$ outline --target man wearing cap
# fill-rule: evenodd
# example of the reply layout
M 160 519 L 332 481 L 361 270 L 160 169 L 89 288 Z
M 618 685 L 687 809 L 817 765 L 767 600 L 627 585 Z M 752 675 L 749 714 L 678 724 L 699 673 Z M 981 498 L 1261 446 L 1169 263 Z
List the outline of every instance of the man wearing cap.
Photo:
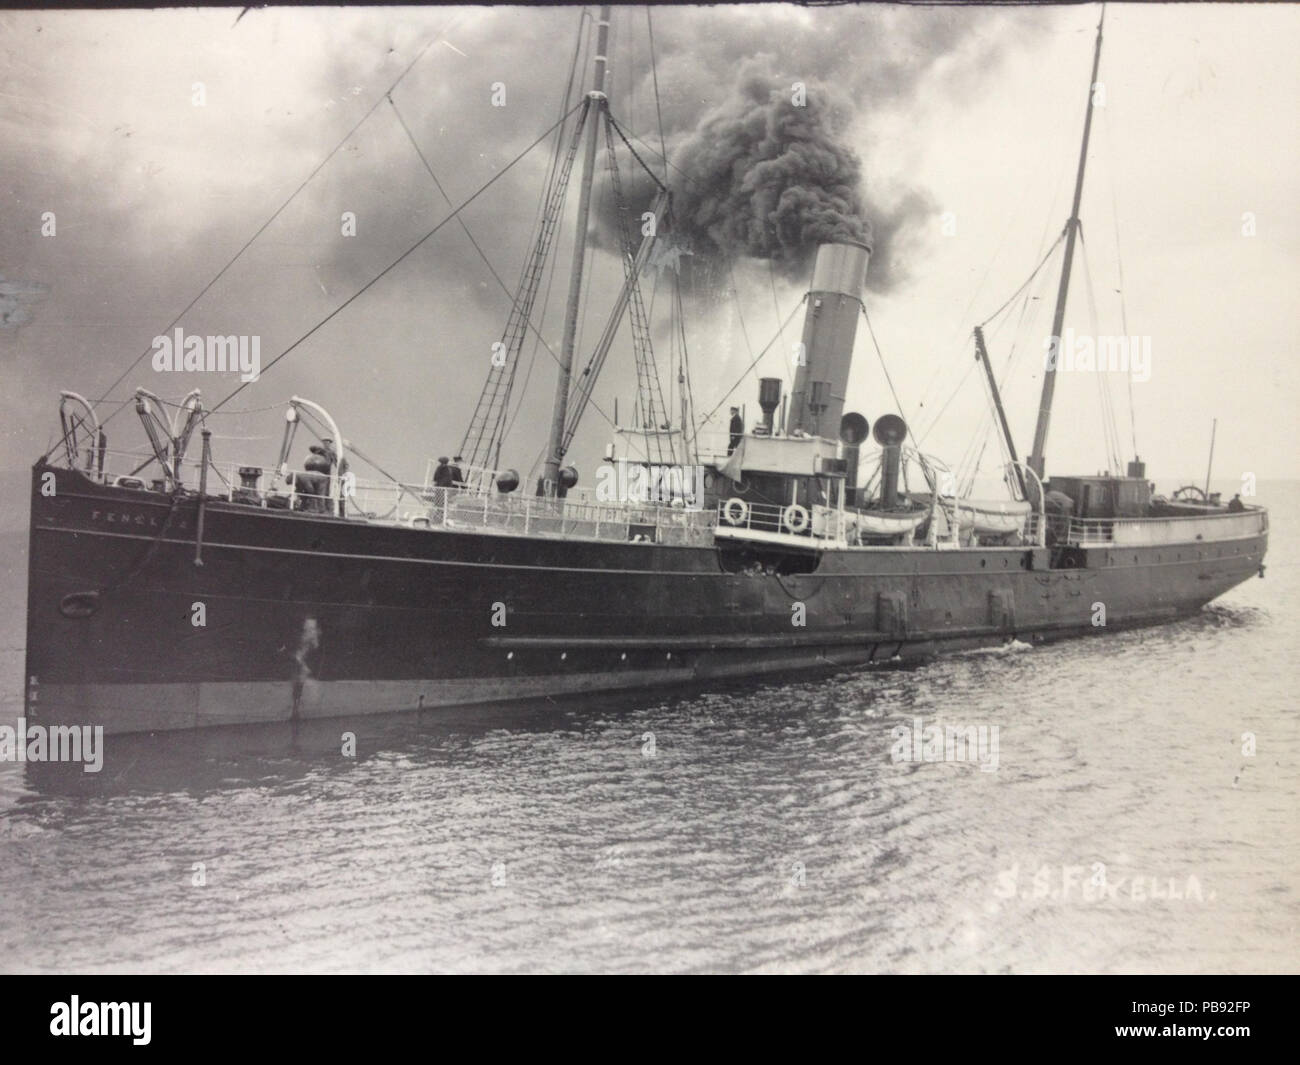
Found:
M 435 488 L 445 488 L 454 486 L 452 471 L 448 464 L 449 460 L 445 457 L 438 457 L 438 464 L 433 474 L 432 483 Z
M 740 444 L 744 433 L 744 423 L 740 413 L 740 407 L 730 407 L 731 416 L 729 429 L 730 435 L 728 454 L 732 454 Z
M 465 488 L 464 476 L 459 463 L 463 461 L 462 456 L 458 455 L 453 458 L 453 463 L 449 468 L 452 486 L 456 488 Z

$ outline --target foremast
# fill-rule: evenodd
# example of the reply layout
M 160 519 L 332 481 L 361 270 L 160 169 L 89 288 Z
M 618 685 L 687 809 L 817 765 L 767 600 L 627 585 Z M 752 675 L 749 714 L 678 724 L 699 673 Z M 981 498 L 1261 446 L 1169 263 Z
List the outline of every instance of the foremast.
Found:
M 595 115 L 588 109 L 585 116 L 590 123 L 585 131 L 586 137 L 582 167 L 573 262 L 566 308 L 564 332 L 558 368 L 551 426 L 542 475 L 543 493 L 549 495 L 555 492 L 564 451 L 564 440 L 581 299 L 592 188 L 600 120 L 603 104 L 611 7 L 606 5 L 601 7 L 597 28 L 597 43 L 594 64 L 593 86 L 588 98 L 595 107 Z

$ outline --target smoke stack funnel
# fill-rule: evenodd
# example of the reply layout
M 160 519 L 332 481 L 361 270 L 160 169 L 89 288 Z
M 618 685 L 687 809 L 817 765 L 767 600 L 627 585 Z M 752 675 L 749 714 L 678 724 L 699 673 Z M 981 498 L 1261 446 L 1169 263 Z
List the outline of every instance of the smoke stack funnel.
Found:
M 765 377 L 760 379 L 759 396 L 759 403 L 762 413 L 762 430 L 767 435 L 771 435 L 774 422 L 774 413 L 781 402 L 782 392 L 782 382 L 780 378 Z
M 801 355 L 792 390 L 788 429 L 816 435 L 827 435 L 837 430 L 842 416 L 865 280 L 871 250 L 866 244 L 846 243 L 822 244 L 817 251 L 805 315 Z M 822 385 L 814 397 L 814 383 Z

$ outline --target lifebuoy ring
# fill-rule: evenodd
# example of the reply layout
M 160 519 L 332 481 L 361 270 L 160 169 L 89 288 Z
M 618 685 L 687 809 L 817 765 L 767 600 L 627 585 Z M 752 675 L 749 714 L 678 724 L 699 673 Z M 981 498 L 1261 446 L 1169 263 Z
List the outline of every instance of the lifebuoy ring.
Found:
M 407 513 L 403 518 L 404 524 L 412 528 L 419 527 L 430 528 L 432 525 L 431 519 L 424 515 Z
M 792 504 L 784 510 L 782 517 L 783 525 L 793 533 L 800 533 L 807 529 L 809 524 L 809 515 L 807 509 L 798 504 Z
M 723 516 L 726 521 L 733 526 L 743 525 L 747 520 L 749 513 L 748 505 L 744 500 L 737 497 L 731 497 L 723 507 Z

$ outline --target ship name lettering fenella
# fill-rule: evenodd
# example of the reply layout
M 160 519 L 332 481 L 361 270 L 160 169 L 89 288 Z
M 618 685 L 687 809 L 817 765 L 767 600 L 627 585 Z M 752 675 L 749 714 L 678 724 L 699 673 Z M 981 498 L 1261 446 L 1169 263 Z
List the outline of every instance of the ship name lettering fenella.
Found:
M 133 513 L 119 510 L 106 511 L 98 509 L 93 509 L 90 516 L 92 521 L 113 524 L 128 524 L 140 527 L 161 528 L 165 523 L 165 519 L 161 519 L 156 515 L 137 512 Z M 178 530 L 184 530 L 188 524 L 185 519 L 180 519 L 173 522 L 173 526 Z

